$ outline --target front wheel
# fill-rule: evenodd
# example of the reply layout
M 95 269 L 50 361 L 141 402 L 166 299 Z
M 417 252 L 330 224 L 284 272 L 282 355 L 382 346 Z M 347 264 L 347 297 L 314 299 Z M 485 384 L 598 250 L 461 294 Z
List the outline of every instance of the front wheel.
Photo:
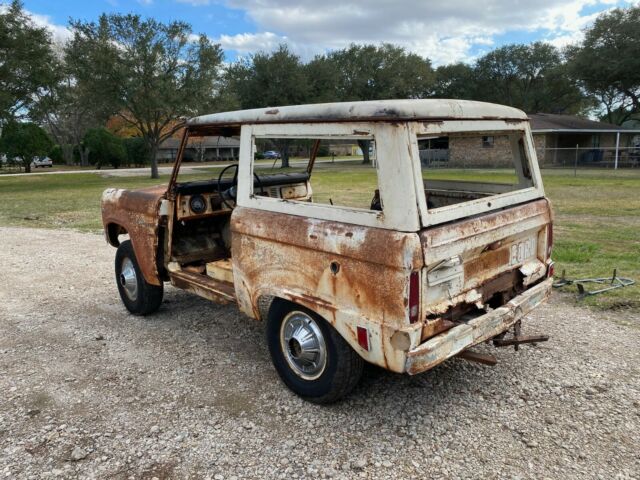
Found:
M 271 308 L 267 320 L 267 341 L 274 366 L 285 384 L 294 392 L 307 400 L 316 403 L 332 403 L 347 395 L 357 384 L 362 374 L 364 361 L 338 333 L 323 319 L 309 310 L 294 304 L 282 301 L 275 301 Z
M 162 301 L 163 295 L 163 288 L 162 284 L 159 286 L 153 285 L 146 282 L 141 272 L 132 246 L 130 240 L 121 243 L 116 252 L 115 267 L 115 272 L 116 280 L 120 296 L 125 306 L 132 314 L 139 315 L 146 315 L 157 311 Z

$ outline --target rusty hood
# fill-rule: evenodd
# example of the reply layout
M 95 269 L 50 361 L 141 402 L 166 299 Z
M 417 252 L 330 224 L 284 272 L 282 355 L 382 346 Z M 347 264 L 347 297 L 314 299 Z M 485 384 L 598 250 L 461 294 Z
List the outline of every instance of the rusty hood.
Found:
M 167 184 L 132 190 L 115 188 L 109 188 L 104 191 L 102 195 L 101 206 L 102 210 L 103 220 L 107 217 L 114 215 L 116 211 L 121 210 L 132 212 L 153 214 L 157 212 L 157 206 L 160 200 L 165 197 L 167 190 Z

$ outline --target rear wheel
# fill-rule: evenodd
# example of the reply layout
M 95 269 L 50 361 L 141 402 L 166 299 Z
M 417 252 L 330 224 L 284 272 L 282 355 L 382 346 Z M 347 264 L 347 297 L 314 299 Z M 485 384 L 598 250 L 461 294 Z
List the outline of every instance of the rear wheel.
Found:
M 140 270 L 131 242 L 128 240 L 121 243 L 116 252 L 115 267 L 116 280 L 121 299 L 125 306 L 132 314 L 139 315 L 146 315 L 157 311 L 162 301 L 163 295 L 163 286 L 152 285 L 146 282 Z
M 362 375 L 364 361 L 337 332 L 323 319 L 314 313 L 300 306 L 282 301 L 275 301 L 270 310 L 267 321 L 267 341 L 274 366 L 285 384 L 298 395 L 314 403 L 333 403 L 346 395 L 356 386 Z

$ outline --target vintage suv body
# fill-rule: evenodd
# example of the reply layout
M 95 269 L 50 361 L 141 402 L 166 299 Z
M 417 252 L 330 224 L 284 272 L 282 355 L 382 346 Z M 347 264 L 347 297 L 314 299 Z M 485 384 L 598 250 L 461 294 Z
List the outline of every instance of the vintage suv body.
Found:
M 149 314 L 160 306 L 164 281 L 219 303 L 235 302 L 246 316 L 265 321 L 271 357 L 283 381 L 299 395 L 316 402 L 331 402 L 348 393 L 358 381 L 365 361 L 395 372 L 415 374 L 425 371 L 479 343 L 504 336 L 512 326 L 519 335 L 520 319 L 549 296 L 551 284 L 552 211 L 544 193 L 527 116 L 517 109 L 486 103 L 449 100 L 393 100 L 280 107 L 214 114 L 188 120 L 169 185 L 132 191 L 109 189 L 102 196 L 102 215 L 108 243 L 117 247 L 116 278 L 123 302 L 133 314 Z M 203 137 L 240 139 L 239 162 L 203 181 L 182 181 L 178 174 L 186 151 Z M 261 173 L 278 160 L 255 160 L 256 153 L 267 149 L 291 152 L 305 164 L 302 172 Z M 373 157 L 367 175 L 350 156 L 364 153 L 365 148 Z M 374 181 L 371 191 L 356 185 L 361 177 Z M 350 205 L 354 198 L 367 197 L 365 208 Z M 352 172 L 336 174 L 332 169 L 347 165 Z M 128 235 L 130 240 L 120 243 L 119 235 Z

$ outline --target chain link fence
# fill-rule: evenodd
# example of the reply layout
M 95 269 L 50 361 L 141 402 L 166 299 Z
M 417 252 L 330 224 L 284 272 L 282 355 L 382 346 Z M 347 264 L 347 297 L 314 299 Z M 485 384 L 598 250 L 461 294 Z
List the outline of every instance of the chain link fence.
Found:
M 640 146 L 626 147 L 588 148 L 584 147 L 562 148 L 546 148 L 538 152 L 538 159 L 539 163 L 542 168 L 603 168 L 607 169 L 628 168 L 636 168 L 640 167 Z

